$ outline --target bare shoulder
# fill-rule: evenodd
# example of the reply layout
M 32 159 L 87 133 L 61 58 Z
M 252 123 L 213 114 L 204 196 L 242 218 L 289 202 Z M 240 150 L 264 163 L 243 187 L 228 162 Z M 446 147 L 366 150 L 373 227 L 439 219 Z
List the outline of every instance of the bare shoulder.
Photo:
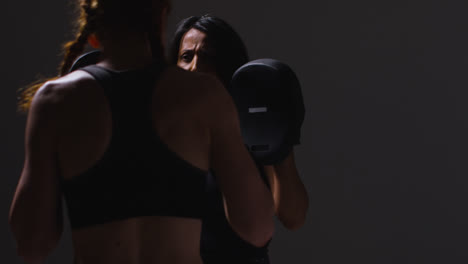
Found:
M 183 86 L 195 91 L 201 94 L 205 95 L 209 94 L 222 92 L 226 92 L 226 90 L 222 83 L 215 77 L 213 75 L 204 73 L 194 72 L 187 71 L 175 66 L 172 66 L 167 69 L 167 71 L 165 75 L 165 79 L 172 82 L 174 84 Z
M 63 77 L 50 81 L 46 82 L 38 91 L 36 95 L 39 98 L 52 100 L 52 101 L 64 99 L 71 95 L 75 95 L 78 93 L 85 93 L 88 89 L 93 89 L 99 85 L 97 83 L 91 75 L 85 72 L 81 71 L 76 71 Z
M 170 67 L 166 73 L 165 79 L 176 86 L 183 87 L 182 89 L 192 96 L 192 99 L 196 99 L 198 103 L 211 112 L 210 116 L 222 115 L 226 114 L 226 111 L 232 114 L 235 109 L 235 107 L 231 97 L 226 88 L 216 77 L 210 74 L 200 73 L 187 71 L 176 67 Z
M 76 71 L 65 76 L 45 83 L 36 93 L 33 99 L 31 109 L 33 111 L 37 111 L 41 109 L 50 109 L 65 105 L 69 105 L 83 97 L 87 96 L 90 92 L 97 90 L 98 83 L 94 80 L 92 76 L 85 72 L 81 71 Z

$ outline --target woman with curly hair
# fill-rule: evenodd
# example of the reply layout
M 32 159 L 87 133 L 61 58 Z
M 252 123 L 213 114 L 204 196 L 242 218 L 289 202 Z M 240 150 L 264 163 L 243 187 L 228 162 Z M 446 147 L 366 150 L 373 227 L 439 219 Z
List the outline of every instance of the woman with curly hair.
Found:
M 75 39 L 65 46 L 65 57 L 58 77 L 41 84 L 32 86 L 23 93 L 22 107 L 28 110 L 24 165 L 10 210 L 10 225 L 17 242 L 18 254 L 28 263 L 43 263 L 58 242 L 63 228 L 61 196 L 65 198 L 70 222 L 76 263 L 88 264 L 119 263 L 133 264 L 164 263 L 178 264 L 202 263 L 199 251 L 207 171 L 214 171 L 221 191 L 225 217 L 238 236 L 256 246 L 263 247 L 270 239 L 273 232 L 273 200 L 243 144 L 234 104 L 221 83 L 215 78 L 202 74 L 188 72 L 167 64 L 163 55 L 166 18 L 169 8 L 168 0 L 81 0 L 80 29 Z M 99 62 L 68 74 L 69 68 L 88 43 L 102 50 Z

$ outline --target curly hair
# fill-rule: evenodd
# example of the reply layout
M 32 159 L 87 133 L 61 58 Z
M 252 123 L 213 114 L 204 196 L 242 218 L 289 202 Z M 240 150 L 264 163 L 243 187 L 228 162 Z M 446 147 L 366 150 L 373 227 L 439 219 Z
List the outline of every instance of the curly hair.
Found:
M 169 0 L 135 0 L 131 1 L 117 0 L 79 0 L 80 14 L 76 22 L 78 29 L 75 35 L 75 39 L 64 44 L 63 49 L 64 58 L 59 68 L 58 76 L 45 80 L 40 80 L 25 88 L 20 90 L 20 94 L 18 106 L 20 111 L 27 112 L 30 106 L 34 96 L 38 89 L 48 81 L 54 80 L 67 74 L 71 66 L 78 56 L 82 54 L 87 44 L 89 36 L 93 34 L 99 35 L 103 32 L 111 30 L 117 30 L 120 28 L 125 27 L 132 30 L 148 32 L 149 40 L 151 44 L 152 55 L 154 60 L 162 58 L 164 53 L 161 41 L 160 25 L 155 22 L 160 20 L 154 19 L 154 14 L 161 14 L 161 9 L 170 7 Z

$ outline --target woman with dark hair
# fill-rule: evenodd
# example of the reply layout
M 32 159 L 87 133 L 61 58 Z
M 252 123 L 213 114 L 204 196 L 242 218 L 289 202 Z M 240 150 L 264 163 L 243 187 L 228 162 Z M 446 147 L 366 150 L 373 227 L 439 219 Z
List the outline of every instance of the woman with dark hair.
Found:
M 170 50 L 170 62 L 186 70 L 191 71 L 210 73 L 216 76 L 228 87 L 235 71 L 249 61 L 246 48 L 240 37 L 231 26 L 219 18 L 208 15 L 199 17 L 193 16 L 185 19 L 180 22 L 173 38 Z M 223 212 L 222 199 L 216 178 L 210 175 L 207 186 L 207 202 L 208 206 L 203 221 L 202 231 L 201 252 L 204 263 L 208 264 L 215 263 L 234 263 L 241 264 L 254 263 L 269 263 L 268 250 L 268 244 L 262 247 L 254 246 L 240 237 L 231 229 Z M 298 174 L 294 158 L 294 154 L 292 150 L 287 157 L 273 165 L 263 165 L 257 162 L 257 166 L 262 173 L 264 182 L 269 186 L 275 206 L 275 213 L 284 226 L 292 231 L 304 225 L 308 204 L 307 192 Z
M 11 205 L 9 221 L 17 243 L 17 252 L 28 263 L 44 263 L 49 253 L 56 247 L 63 229 L 61 196 L 65 196 L 71 228 L 76 263 L 85 264 L 121 263 L 130 264 L 169 263 L 174 264 L 201 263 L 199 249 L 206 176 L 209 170 L 215 171 L 222 194 L 225 215 L 230 225 L 241 238 L 259 247 L 265 245 L 272 235 L 273 229 L 272 217 L 274 213 L 271 195 L 263 183 L 253 162 L 244 147 L 234 104 L 220 82 L 206 75 L 184 71 L 176 67 L 168 66 L 164 58 L 163 40 L 169 3 L 165 0 L 82 0 L 81 5 L 80 28 L 75 40 L 65 46 L 65 56 L 59 77 L 40 85 L 32 86 L 23 93 L 22 107 L 28 110 L 24 167 Z M 103 51 L 98 63 L 67 74 L 72 63 L 83 50 L 87 42 Z
M 180 22 L 173 37 L 169 55 L 171 62 L 186 70 L 193 71 L 214 73 L 223 83 L 227 88 L 231 80 L 233 73 L 241 66 L 249 61 L 247 50 L 242 40 L 235 30 L 228 24 L 224 21 L 214 16 L 206 15 L 199 17 L 193 16 L 185 19 Z M 202 37 L 206 39 L 203 46 L 193 47 L 181 47 L 188 39 L 188 37 L 198 38 Z

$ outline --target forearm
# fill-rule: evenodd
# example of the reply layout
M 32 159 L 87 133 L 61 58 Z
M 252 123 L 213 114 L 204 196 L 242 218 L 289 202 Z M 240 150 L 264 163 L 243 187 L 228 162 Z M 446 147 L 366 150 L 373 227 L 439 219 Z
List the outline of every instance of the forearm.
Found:
M 263 246 L 272 236 L 274 228 L 273 215 L 274 217 L 274 204 L 273 199 L 269 190 L 257 173 L 252 173 L 257 170 L 251 159 L 244 162 L 244 172 L 237 173 L 237 177 L 233 179 L 230 183 L 223 183 L 223 179 L 219 179 L 218 183 L 223 191 L 227 219 L 233 228 L 240 236 L 256 246 Z
M 271 187 L 271 190 L 275 205 L 276 214 L 285 227 L 289 229 L 296 229 L 300 227 L 304 224 L 308 207 L 308 197 L 306 189 L 299 176 L 295 165 L 293 153 L 291 153 L 285 160 L 273 166 L 265 166 Z
M 308 196 L 305 188 L 299 177 L 284 177 L 284 179 L 280 179 L 276 185 L 273 194 L 275 202 L 277 215 L 287 229 L 298 229 L 304 224 L 308 207 Z M 279 176 L 282 173 L 278 173 Z
M 41 263 L 49 253 L 57 244 L 61 235 L 63 227 L 63 223 L 60 200 L 48 201 L 51 206 L 41 206 L 46 195 L 31 190 L 27 185 L 21 182 L 15 194 L 11 207 L 9 217 L 9 222 L 11 229 L 16 241 L 18 255 L 24 258 L 27 263 Z

